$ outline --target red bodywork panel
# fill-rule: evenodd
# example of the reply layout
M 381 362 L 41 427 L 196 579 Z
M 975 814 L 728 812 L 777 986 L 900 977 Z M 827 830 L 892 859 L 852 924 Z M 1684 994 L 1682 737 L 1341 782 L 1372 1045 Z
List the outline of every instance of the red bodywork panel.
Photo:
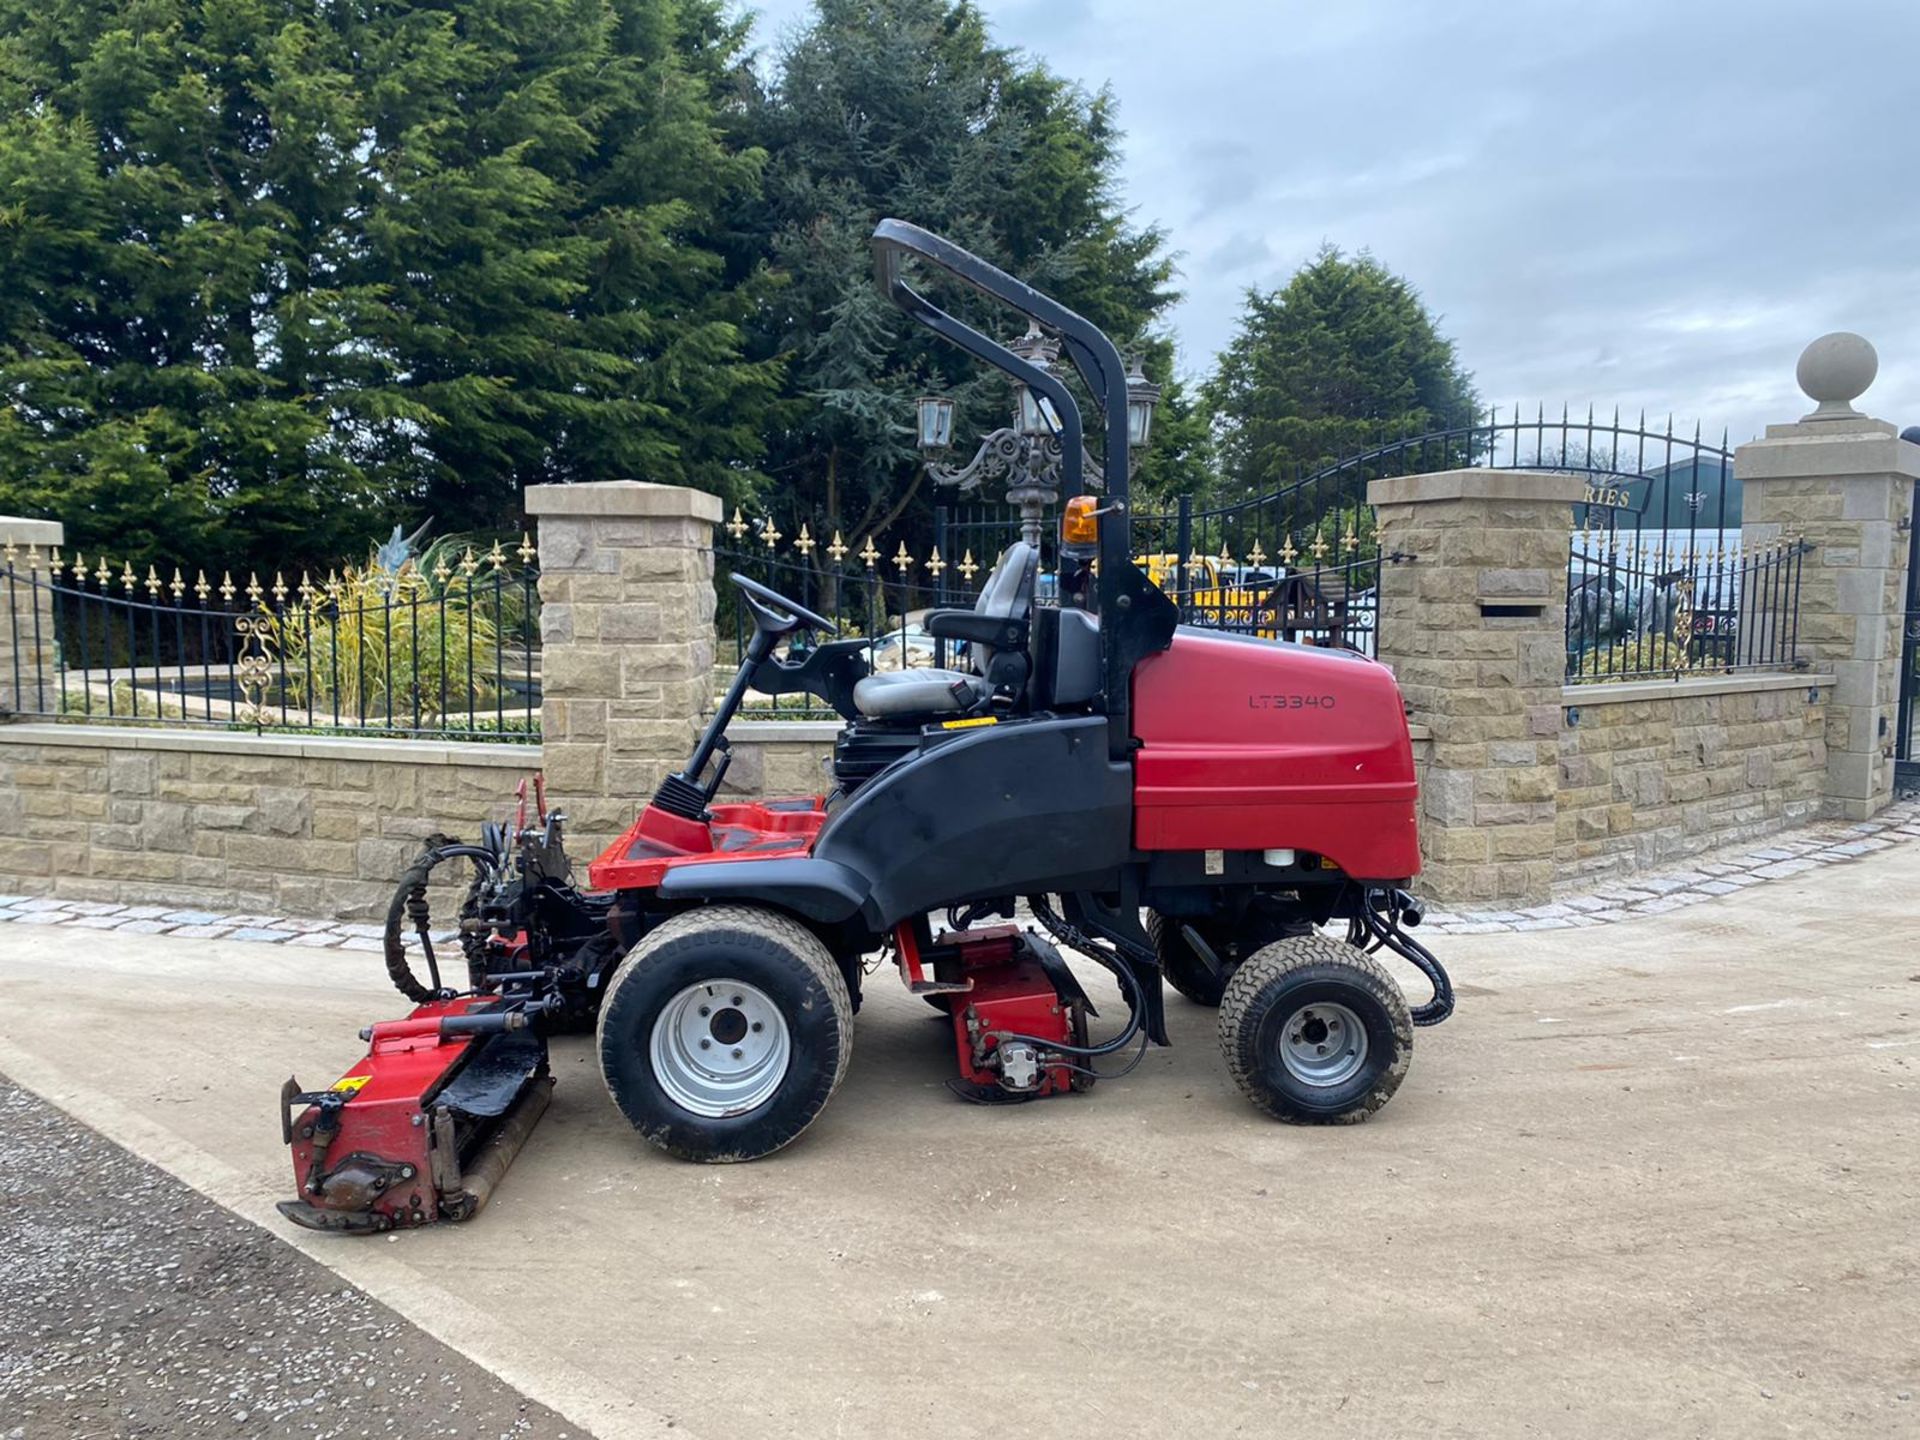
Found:
M 683 818 L 652 805 L 645 806 L 631 828 L 588 865 L 588 876 L 591 887 L 603 891 L 656 888 L 667 869 L 676 865 L 806 854 L 825 819 L 825 798 L 816 796 L 752 803 L 713 805 L 711 824 Z
M 1405 880 L 1419 871 L 1416 776 L 1402 698 L 1388 669 L 1351 653 L 1181 631 L 1168 649 L 1139 661 L 1133 676 L 1134 733 L 1142 744 L 1135 757 L 1135 843 L 1141 850 L 1294 850 L 1322 855 L 1354 879 Z

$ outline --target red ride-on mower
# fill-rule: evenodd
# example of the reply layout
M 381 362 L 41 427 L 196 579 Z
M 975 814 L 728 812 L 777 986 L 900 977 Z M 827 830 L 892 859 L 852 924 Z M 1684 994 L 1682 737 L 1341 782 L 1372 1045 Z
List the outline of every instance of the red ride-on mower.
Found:
M 1131 558 L 1125 370 L 1114 344 L 1082 318 L 941 238 L 895 220 L 873 235 L 879 287 L 906 313 L 1051 402 L 1069 494 L 1082 480 L 1082 411 L 1063 382 L 958 320 L 906 282 L 903 261 L 928 262 L 1055 333 L 1101 410 L 1106 494 L 1068 505 L 1054 601 L 1036 601 L 1037 549 L 1023 541 L 1002 554 L 974 609 L 930 612 L 927 630 L 966 647 L 966 669 L 868 673 L 869 641 L 837 638 L 828 619 L 742 576 L 731 576 L 756 627 L 742 666 L 691 756 L 576 886 L 545 802 L 472 845 L 433 845 L 403 878 L 387 921 L 388 970 L 416 1011 L 363 1032 L 370 1053 L 328 1091 L 282 1095 L 300 1195 L 281 1210 L 312 1228 L 367 1232 L 470 1216 L 482 1205 L 547 1102 L 546 1034 L 592 1026 L 610 1095 L 648 1142 L 685 1160 L 748 1161 L 788 1145 L 818 1116 L 845 1074 L 868 957 L 890 956 L 907 987 L 950 1015 L 962 1098 L 1011 1103 L 1091 1088 L 1108 1058 L 1166 1040 L 1162 981 L 1219 1012 L 1219 1042 L 1236 1085 L 1267 1114 L 1305 1124 L 1356 1122 L 1380 1108 L 1404 1079 L 1415 1026 L 1444 1020 L 1454 1004 L 1446 972 L 1407 932 L 1421 913 L 1403 887 L 1418 868 L 1415 773 L 1402 702 L 1389 671 L 1357 654 L 1192 629 Z M 748 689 L 815 695 L 844 716 L 828 795 L 735 804 L 715 803 L 728 758 L 726 729 Z M 427 894 L 433 870 L 458 859 L 476 869 L 458 925 L 466 972 L 458 988 L 441 976 Z M 1094 1007 L 1060 951 L 1065 947 L 1111 971 L 1128 1008 L 1125 1022 L 1103 1040 L 1089 1034 Z M 1413 1010 L 1377 957 L 1385 950 L 1411 962 L 1431 983 L 1433 998 Z M 406 930 L 417 931 L 430 972 L 424 985 L 408 968 Z

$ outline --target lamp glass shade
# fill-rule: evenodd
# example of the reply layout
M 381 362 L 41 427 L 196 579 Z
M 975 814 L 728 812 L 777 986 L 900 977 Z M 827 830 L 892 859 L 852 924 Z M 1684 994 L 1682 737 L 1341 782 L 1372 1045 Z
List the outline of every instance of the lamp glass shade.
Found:
M 1044 437 L 1057 434 L 1059 429 L 1058 417 L 1050 401 L 1034 393 L 1030 387 L 1023 384 L 1016 386 L 1018 409 L 1018 430 L 1025 437 Z
M 951 444 L 954 410 L 953 401 L 944 397 L 924 396 L 917 401 L 918 423 L 918 446 L 924 450 L 938 450 L 947 448 Z
M 1128 441 L 1132 448 L 1142 448 L 1149 443 L 1154 407 L 1154 400 L 1139 396 L 1133 396 L 1128 401 Z
M 1153 413 L 1162 388 L 1150 382 L 1145 375 L 1140 357 L 1136 355 L 1129 360 L 1126 382 L 1128 398 L 1128 443 L 1131 448 L 1141 448 L 1147 445 L 1150 438 Z

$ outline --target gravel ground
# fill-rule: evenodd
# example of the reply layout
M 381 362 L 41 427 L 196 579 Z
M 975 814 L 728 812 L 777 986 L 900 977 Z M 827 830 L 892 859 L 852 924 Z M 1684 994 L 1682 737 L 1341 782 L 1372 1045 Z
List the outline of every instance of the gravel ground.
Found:
M 359 1437 L 363 1436 L 578 1437 L 581 1433 L 325 1269 L 21 1090 L 0 1082 L 0 1440 L 86 1440 L 90 1437 Z

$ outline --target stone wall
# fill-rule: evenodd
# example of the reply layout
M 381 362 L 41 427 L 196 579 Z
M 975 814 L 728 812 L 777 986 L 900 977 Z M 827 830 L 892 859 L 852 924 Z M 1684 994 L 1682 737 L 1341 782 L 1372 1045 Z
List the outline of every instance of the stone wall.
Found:
M 518 780 L 543 766 L 542 747 L 193 732 L 70 724 L 0 724 L 0 891 L 129 904 L 157 902 L 227 911 L 351 920 L 382 919 L 397 876 L 431 833 L 476 839 L 481 821 L 509 817 Z M 758 722 L 733 727 L 734 760 L 722 800 L 823 792 L 836 723 Z M 595 837 L 571 828 L 569 851 L 582 866 L 600 847 Z M 616 803 L 606 822 L 623 829 L 647 796 L 643 793 Z
M 1380 659 L 1392 667 L 1414 718 L 1429 729 L 1420 811 L 1424 892 L 1446 903 L 1544 902 L 1552 891 L 1560 691 L 1565 673 L 1566 552 L 1573 503 L 1585 490 L 1575 477 L 1521 471 L 1457 470 L 1372 481 L 1381 548 L 1403 559 L 1384 568 L 1380 586 Z
M 541 764 L 538 747 L 220 734 L 56 724 L 0 725 L 0 887 L 23 893 L 119 903 L 157 902 L 247 913 L 369 920 L 383 917 L 397 876 L 433 832 L 473 837 L 482 818 L 510 815 L 516 782 Z
M 570 815 L 584 854 L 614 839 L 666 775 L 685 763 L 712 704 L 714 594 L 712 532 L 722 513 L 718 498 L 681 487 L 616 481 L 528 487 L 525 510 L 538 521 L 543 681 L 542 730 L 549 790 Z
M 1556 888 L 1575 892 L 1591 889 L 1600 879 L 1660 866 L 1715 847 L 1752 840 L 1819 815 L 1825 779 L 1828 676 L 1765 675 L 1647 683 L 1569 686 L 1563 692 L 1566 710 L 1558 744 L 1559 766 L 1553 857 Z
M 736 799 L 821 794 L 831 788 L 830 764 L 834 741 L 840 730 L 840 722 L 834 721 L 736 721 L 727 731 L 733 757 L 718 799 L 721 803 Z

